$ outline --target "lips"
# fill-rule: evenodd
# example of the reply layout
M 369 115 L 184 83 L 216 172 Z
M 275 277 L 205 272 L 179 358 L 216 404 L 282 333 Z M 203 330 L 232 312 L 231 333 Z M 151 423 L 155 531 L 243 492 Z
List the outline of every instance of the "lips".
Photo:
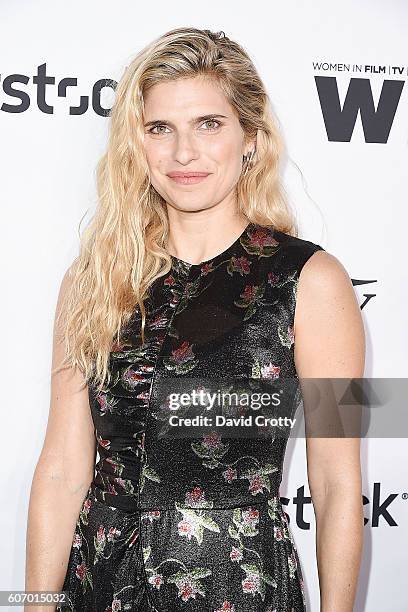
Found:
M 168 174 L 168 177 L 178 185 L 192 185 L 200 183 L 208 177 L 210 173 L 202 172 L 186 172 L 176 171 Z
M 168 173 L 169 178 L 182 178 L 199 177 L 203 177 L 208 176 L 209 173 L 203 172 L 183 172 L 177 171 Z

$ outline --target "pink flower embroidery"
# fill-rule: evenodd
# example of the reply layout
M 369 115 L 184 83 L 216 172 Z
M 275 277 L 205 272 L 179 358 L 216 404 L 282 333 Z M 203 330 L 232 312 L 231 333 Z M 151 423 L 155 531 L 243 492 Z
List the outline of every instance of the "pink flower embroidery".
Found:
M 242 580 L 242 584 L 243 592 L 246 593 L 252 594 L 254 596 L 258 591 L 259 593 L 260 583 L 260 579 L 258 574 L 248 574 L 246 578 Z
M 252 527 L 255 527 L 259 520 L 259 511 L 253 508 L 250 508 L 250 509 L 242 511 L 242 515 L 243 523 Z
M 279 242 L 273 237 L 271 229 L 265 227 L 261 227 L 250 233 L 250 237 L 247 244 L 261 254 L 266 250 L 266 247 L 275 247 L 279 245 Z
M 205 276 L 214 270 L 211 263 L 206 263 L 208 264 L 203 264 L 201 267 L 201 275 L 204 276 Z
M 122 609 L 121 602 L 122 601 L 118 599 L 114 599 L 112 602 L 112 612 L 117 612 Z
M 184 341 L 179 348 L 172 350 L 172 356 L 175 362 L 180 364 L 185 362 L 194 358 L 194 355 L 192 350 L 192 346 L 188 341 Z
M 221 437 L 219 433 L 215 431 L 211 431 L 210 433 L 203 436 L 203 445 L 209 449 L 215 449 L 220 447 L 221 445 Z
M 199 486 L 195 486 L 191 491 L 186 493 L 185 498 L 185 502 L 188 506 L 188 504 L 192 506 L 198 506 L 200 503 L 205 501 L 204 496 L 204 491 Z
M 104 448 L 105 448 L 109 449 L 110 447 L 111 441 L 107 439 L 102 439 L 97 433 L 97 439 L 99 444 Z
M 257 473 L 254 474 L 249 476 L 249 480 L 250 484 L 249 487 L 249 491 L 254 495 L 258 493 L 262 493 L 263 492 L 263 488 L 266 488 L 265 482 L 261 474 Z
M 232 549 L 230 553 L 230 557 L 231 561 L 238 561 L 242 560 L 243 556 L 241 550 L 234 546 L 232 546 Z
M 82 542 L 82 538 L 80 534 L 75 533 L 73 539 L 72 547 L 80 549 Z
M 224 602 L 221 607 L 214 611 L 215 612 L 235 612 L 235 606 L 228 601 L 224 601 Z
M 173 276 L 171 275 L 169 275 L 164 281 L 164 285 L 169 286 L 173 286 L 175 283 L 176 282 Z
M 274 526 L 274 536 L 275 540 L 279 541 L 284 539 L 284 535 L 283 531 L 280 527 Z
M 101 393 L 96 396 L 96 400 L 98 403 L 100 407 L 100 411 L 102 415 L 107 412 L 108 409 L 109 411 L 109 405 L 107 400 L 106 395 Z
M 195 526 L 193 522 L 186 519 L 182 519 L 177 525 L 178 529 L 178 534 L 182 536 L 186 536 L 190 541 L 193 534 L 194 534 L 194 530 Z
M 76 572 L 76 577 L 80 579 L 82 583 L 85 580 L 87 567 L 86 568 L 86 564 L 83 562 L 79 565 L 77 565 Z
M 279 275 L 273 272 L 269 272 L 268 275 L 268 283 L 272 285 L 270 286 L 275 286 L 279 281 Z
M 235 479 L 237 479 L 237 470 L 231 467 L 229 467 L 224 471 L 223 470 L 222 474 L 225 480 L 230 483 Z
M 121 531 L 114 527 L 110 527 L 108 533 L 107 538 L 110 542 L 114 541 L 114 538 L 119 536 L 120 534 L 121 536 Z
M 104 544 L 106 538 L 105 533 L 105 529 L 103 525 L 100 525 L 97 532 L 97 540 L 98 544 Z
M 141 382 L 145 381 L 144 377 L 137 372 L 129 368 L 123 373 L 122 380 L 129 386 L 133 389 L 134 388 Z
M 230 261 L 230 268 L 231 272 L 238 272 L 242 276 L 249 273 L 250 271 L 250 266 L 251 262 L 245 257 L 244 256 L 237 258 L 233 256 Z
M 161 515 L 160 510 L 150 510 L 152 511 L 147 511 L 142 513 L 141 517 L 142 519 L 146 518 L 151 522 L 153 522 L 154 519 L 158 519 L 160 516 Z
M 255 299 L 257 292 L 258 286 L 252 285 L 246 285 L 244 289 L 244 292 L 240 295 L 246 303 L 251 303 Z
M 261 367 L 261 377 L 263 378 L 267 378 L 274 379 L 279 377 L 280 371 L 280 366 L 273 365 L 270 361 L 269 365 Z
M 199 592 L 192 580 L 190 578 L 186 578 L 177 583 L 179 591 L 178 595 L 181 596 L 182 601 L 187 601 L 191 598 L 196 598 L 196 594 Z
M 160 589 L 160 587 L 163 583 L 163 578 L 162 574 L 160 574 L 156 573 L 149 577 L 148 582 L 154 586 L 155 588 Z

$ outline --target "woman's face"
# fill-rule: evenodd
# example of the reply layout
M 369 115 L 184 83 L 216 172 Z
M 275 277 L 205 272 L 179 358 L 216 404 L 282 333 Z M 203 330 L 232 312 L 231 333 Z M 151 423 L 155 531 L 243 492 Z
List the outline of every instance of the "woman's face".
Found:
M 151 176 L 151 183 L 168 204 L 179 210 L 188 211 L 196 211 L 209 208 L 222 202 L 235 203 L 235 187 L 242 170 L 242 156 L 254 146 L 245 146 L 244 134 L 237 117 L 224 95 L 217 87 L 215 82 L 196 77 L 189 79 L 183 79 L 157 84 L 150 89 L 145 96 L 144 145 Z M 207 173 L 206 177 L 197 178 L 181 176 L 177 179 L 170 177 L 169 173 L 196 173 Z

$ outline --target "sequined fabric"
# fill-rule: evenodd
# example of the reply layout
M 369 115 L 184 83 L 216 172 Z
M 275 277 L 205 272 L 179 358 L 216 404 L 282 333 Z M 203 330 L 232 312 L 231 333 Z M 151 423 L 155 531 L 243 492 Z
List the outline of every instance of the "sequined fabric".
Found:
M 162 434 L 167 410 L 162 401 L 163 389 L 182 386 L 191 377 L 201 380 L 295 377 L 293 326 L 298 278 L 305 263 L 321 246 L 251 222 L 231 246 L 209 261 L 193 265 L 172 256 L 172 271 L 154 283 L 147 304 L 146 342 L 142 345 L 140 335 L 140 319 L 136 310 L 120 345 L 112 347 L 109 366 L 113 377 L 109 387 L 99 394 L 90 383 L 89 395 L 99 457 L 94 477 L 78 517 L 63 588 L 68 592 L 68 602 L 56 610 L 110 612 L 121 610 L 144 612 L 304 612 L 303 574 L 293 537 L 278 495 L 287 440 L 282 437 L 228 437 L 215 428 L 196 436 L 170 437 Z

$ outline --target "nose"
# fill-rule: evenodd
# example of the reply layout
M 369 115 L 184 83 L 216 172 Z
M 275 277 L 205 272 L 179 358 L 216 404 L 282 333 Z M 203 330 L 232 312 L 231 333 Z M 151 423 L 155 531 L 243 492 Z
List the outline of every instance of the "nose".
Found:
M 190 161 L 199 157 L 199 148 L 193 134 L 188 132 L 184 133 L 181 133 L 176 137 L 174 153 L 174 159 L 180 163 L 184 165 L 190 162 Z

